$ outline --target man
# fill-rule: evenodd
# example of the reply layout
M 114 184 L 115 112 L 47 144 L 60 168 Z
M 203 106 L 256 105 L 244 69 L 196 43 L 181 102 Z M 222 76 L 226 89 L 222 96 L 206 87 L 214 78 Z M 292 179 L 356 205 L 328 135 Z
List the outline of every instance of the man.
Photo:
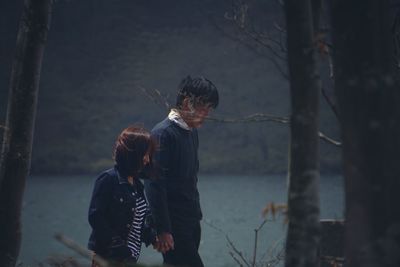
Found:
M 155 155 L 155 164 L 159 165 L 161 174 L 159 178 L 145 181 L 145 190 L 153 216 L 158 239 L 156 249 L 163 253 L 164 264 L 176 266 L 204 267 L 198 251 L 201 233 L 200 226 L 200 221 L 202 217 L 197 186 L 197 175 L 199 167 L 198 158 L 198 135 L 197 130 L 202 124 L 211 110 L 217 107 L 219 100 L 218 90 L 211 81 L 202 77 L 192 78 L 188 75 L 179 85 L 176 103 L 176 108 L 172 109 L 167 117 L 153 128 L 152 135 L 158 142 L 159 148 Z

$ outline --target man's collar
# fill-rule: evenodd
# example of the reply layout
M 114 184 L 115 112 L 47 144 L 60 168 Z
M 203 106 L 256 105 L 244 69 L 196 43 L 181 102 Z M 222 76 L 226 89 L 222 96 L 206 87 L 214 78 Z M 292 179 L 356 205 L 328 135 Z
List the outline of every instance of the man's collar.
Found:
M 168 118 L 169 120 L 174 122 L 175 123 L 180 127 L 186 130 L 192 130 L 185 121 L 184 121 L 179 112 L 177 109 L 171 109 L 170 113 L 168 114 Z

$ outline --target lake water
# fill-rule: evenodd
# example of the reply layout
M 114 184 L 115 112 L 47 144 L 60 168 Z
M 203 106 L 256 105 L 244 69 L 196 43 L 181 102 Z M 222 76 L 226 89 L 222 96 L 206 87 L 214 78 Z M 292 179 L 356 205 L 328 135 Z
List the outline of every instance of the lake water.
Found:
M 252 258 L 254 243 L 254 229 L 258 227 L 263 220 L 260 212 L 269 202 L 280 203 L 286 202 L 286 175 L 266 176 L 211 176 L 199 175 L 199 187 L 203 212 L 202 233 L 202 240 L 200 246 L 200 253 L 206 266 L 219 267 L 238 266 L 229 254 L 231 250 L 228 246 L 225 234 L 230 238 L 237 248 L 248 258 Z M 38 262 L 43 262 L 47 256 L 54 254 L 70 255 L 79 259 L 79 255 L 60 244 L 53 237 L 55 233 L 61 233 L 85 247 L 90 233 L 90 227 L 87 222 L 87 213 L 94 177 L 86 176 L 77 176 L 55 177 L 30 177 L 27 183 L 23 207 L 23 241 L 19 260 L 26 266 L 36 266 Z M 344 195 L 341 176 L 322 176 L 321 181 L 321 218 L 330 218 L 339 219 L 343 217 L 344 208 Z M 287 227 L 283 222 L 283 217 L 278 217 L 275 221 L 267 222 L 259 233 L 259 239 L 257 252 L 258 258 L 268 259 L 268 250 L 276 244 L 281 244 Z M 148 264 L 162 263 L 162 257 L 151 248 L 143 247 L 140 262 Z

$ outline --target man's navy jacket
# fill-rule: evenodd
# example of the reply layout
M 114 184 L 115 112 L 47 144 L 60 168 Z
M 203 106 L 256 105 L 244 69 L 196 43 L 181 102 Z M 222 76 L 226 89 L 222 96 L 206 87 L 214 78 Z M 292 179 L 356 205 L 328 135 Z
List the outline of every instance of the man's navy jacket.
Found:
M 199 169 L 198 154 L 198 135 L 196 129 L 188 130 L 182 128 L 172 121 L 167 118 L 154 127 L 151 133 L 153 138 L 157 140 L 159 147 L 154 157 L 155 163 L 160 169 L 160 177 L 157 179 L 145 180 L 145 190 L 147 198 L 149 202 L 156 229 L 158 233 L 168 232 L 172 234 L 172 229 L 181 229 L 191 224 L 198 222 L 202 217 L 197 186 L 197 173 Z

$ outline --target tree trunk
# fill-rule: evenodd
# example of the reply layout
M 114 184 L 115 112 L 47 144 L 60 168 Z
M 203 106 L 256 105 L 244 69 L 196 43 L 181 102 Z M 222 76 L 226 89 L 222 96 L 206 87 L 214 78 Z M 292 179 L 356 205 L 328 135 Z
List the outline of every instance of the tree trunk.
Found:
M 291 129 L 288 206 L 289 226 L 287 236 L 285 262 L 286 267 L 300 266 L 309 267 L 318 266 L 318 248 L 320 231 L 319 212 L 319 140 L 318 131 L 320 79 L 317 73 L 315 53 L 313 39 L 313 21 L 310 1 L 288 0 L 285 3 L 286 24 L 287 30 L 288 59 L 291 93 Z
M 336 76 L 335 89 L 339 106 L 343 145 L 343 162 L 345 181 L 346 209 L 345 252 L 346 266 L 400 266 L 400 210 L 398 206 L 400 202 L 400 88 L 395 74 L 391 32 L 389 0 L 368 0 L 358 1 L 336 0 L 332 2 L 332 20 L 335 70 Z
M 26 0 L 18 32 L 16 53 L 11 76 L 6 125 L 1 153 L 0 174 L 0 266 L 4 267 L 15 266 L 19 252 L 21 240 L 21 207 L 26 178 L 29 174 L 33 134 L 42 59 L 49 26 L 52 0 Z

